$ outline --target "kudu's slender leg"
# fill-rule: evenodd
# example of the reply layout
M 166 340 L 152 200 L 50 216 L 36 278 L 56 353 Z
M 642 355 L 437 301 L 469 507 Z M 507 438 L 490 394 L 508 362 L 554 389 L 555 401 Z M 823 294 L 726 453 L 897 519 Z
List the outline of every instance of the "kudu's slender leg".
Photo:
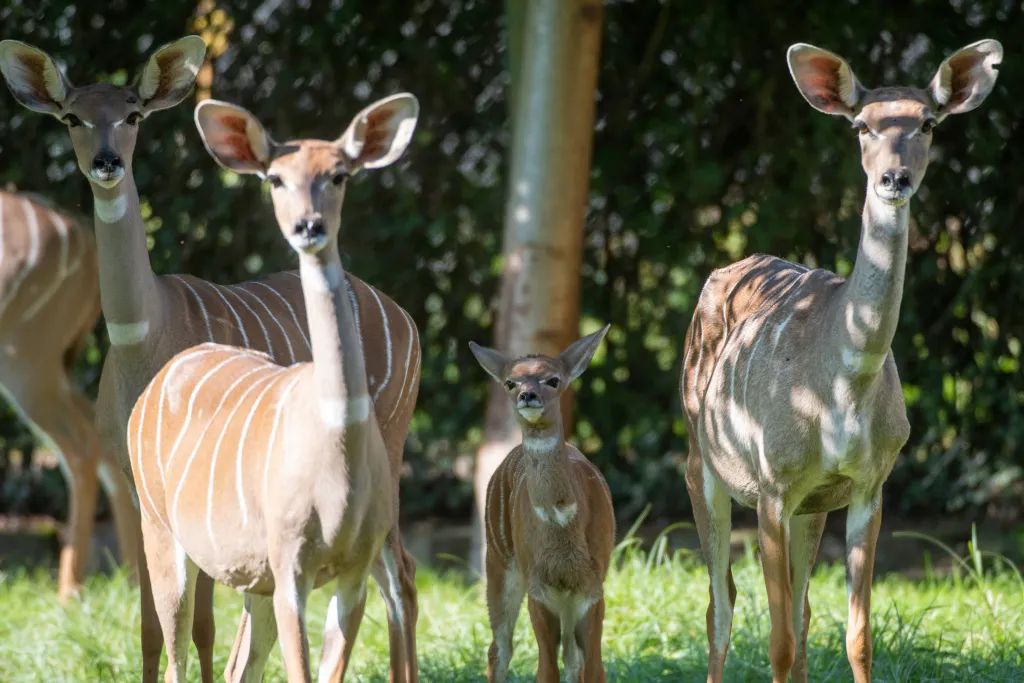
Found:
M 773 683 L 787 683 L 795 660 L 795 638 L 791 613 L 793 593 L 790 575 L 789 546 L 789 520 L 786 515 L 781 500 L 762 495 L 757 507 L 760 555 L 767 590 L 771 625 L 769 656 L 772 669 Z
M 687 461 L 686 482 L 704 556 L 709 572 L 709 605 L 706 616 L 709 645 L 708 683 L 720 683 L 723 678 L 724 666 L 729 645 L 736 594 L 730 562 L 731 501 L 728 493 L 705 467 L 691 439 L 691 455 Z
M 811 614 L 809 598 L 809 583 L 827 514 L 794 515 L 790 521 L 790 552 L 792 587 L 792 623 L 796 633 L 796 657 L 792 674 L 793 683 L 807 683 L 808 678 L 806 645 Z
M 879 500 L 858 501 L 854 499 L 849 508 L 847 517 L 846 552 L 848 605 L 848 623 L 846 640 L 847 656 L 853 671 L 855 683 L 871 683 L 872 641 L 870 627 L 870 604 L 875 550 L 881 522 L 881 504 Z

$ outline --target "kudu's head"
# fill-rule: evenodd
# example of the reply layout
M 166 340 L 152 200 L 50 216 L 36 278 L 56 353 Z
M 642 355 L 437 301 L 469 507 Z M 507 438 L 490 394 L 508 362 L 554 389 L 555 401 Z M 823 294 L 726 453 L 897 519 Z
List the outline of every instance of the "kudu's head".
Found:
M 588 366 L 610 326 L 606 325 L 600 330 L 574 342 L 556 358 L 543 355 L 525 356 L 511 361 L 499 351 L 470 342 L 470 349 L 482 367 L 502 386 L 517 412 L 521 425 L 534 429 L 544 429 L 558 422 L 560 407 L 559 398 L 572 381 L 579 377 Z
M 116 86 L 105 82 L 76 88 L 44 51 L 14 40 L 0 41 L 0 71 L 13 95 L 24 106 L 34 111 L 53 115 L 68 126 L 80 171 L 93 183 L 105 188 L 115 187 L 130 170 L 140 122 L 153 112 L 175 106 L 189 94 L 204 58 L 207 46 L 199 36 L 188 36 L 160 48 L 153 53 L 131 86 Z
M 982 40 L 962 48 L 944 61 L 926 89 L 907 87 L 885 87 L 868 90 L 862 86 L 845 60 L 831 52 L 806 44 L 795 44 L 788 49 L 788 61 L 791 74 L 802 95 L 816 109 L 828 114 L 844 116 L 853 123 L 861 144 L 862 165 L 868 177 L 869 192 L 873 192 L 883 203 L 898 206 L 905 204 L 920 186 L 927 168 L 933 128 L 950 114 L 960 114 L 978 107 L 994 87 L 997 76 L 996 66 L 1002 62 L 1003 48 L 997 40 Z
M 255 116 L 243 108 L 224 102 L 205 100 L 197 106 L 195 116 L 196 124 L 207 150 L 223 168 L 241 174 L 254 174 L 270 183 L 273 206 L 281 230 L 293 248 L 300 252 L 314 254 L 336 239 L 340 229 L 342 205 L 347 179 L 360 170 L 386 167 L 402 155 L 410 142 L 417 122 L 419 108 L 417 99 L 412 94 L 402 93 L 379 100 L 362 110 L 339 138 L 333 141 L 303 140 L 275 143 Z

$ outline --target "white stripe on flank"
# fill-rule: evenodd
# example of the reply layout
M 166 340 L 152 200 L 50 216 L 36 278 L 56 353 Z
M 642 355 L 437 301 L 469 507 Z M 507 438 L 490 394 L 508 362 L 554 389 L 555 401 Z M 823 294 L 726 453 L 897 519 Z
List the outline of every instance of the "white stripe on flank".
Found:
M 242 336 L 243 344 L 247 349 L 250 345 L 249 341 L 243 322 L 235 309 L 223 294 L 220 287 L 212 283 L 207 283 L 217 295 L 221 299 L 236 321 L 236 325 Z
M 259 281 L 253 281 L 245 284 L 259 285 L 267 289 L 280 299 L 288 310 L 293 320 L 295 327 L 299 332 L 309 351 L 311 352 L 311 345 L 299 320 L 293 308 L 286 298 L 275 289 L 263 282 Z
M 370 292 L 376 301 L 380 312 L 383 325 L 383 332 L 386 345 L 386 371 L 385 376 L 381 383 L 377 388 L 373 397 L 375 402 L 377 400 L 388 383 L 390 379 L 392 371 L 392 360 L 393 350 L 388 318 L 380 298 L 373 287 L 368 287 Z M 362 348 L 362 342 L 360 336 L 360 345 Z
M 161 457 L 163 410 L 166 394 L 166 390 L 172 375 L 179 365 L 202 355 L 210 354 L 216 349 L 200 349 L 202 350 L 193 351 L 179 357 L 168 366 L 162 382 L 157 409 L 158 409 L 156 432 L 156 448 L 155 457 L 157 465 L 161 474 L 162 481 L 164 481 L 165 466 Z
M 60 239 L 61 249 L 60 264 L 56 276 L 51 280 L 51 284 L 37 300 L 22 313 L 22 320 L 29 320 L 45 306 L 56 292 L 68 274 L 67 266 L 69 249 L 69 239 L 68 224 L 60 215 L 48 210 L 51 222 L 55 227 Z
M 247 524 L 247 507 L 244 494 L 242 476 L 243 451 L 248 429 L 257 410 L 263 398 L 281 376 L 281 373 L 277 373 L 274 381 L 267 383 L 262 392 L 257 396 L 243 425 L 236 454 L 235 477 L 235 482 L 239 505 L 241 512 L 241 521 L 243 527 Z M 211 466 L 211 485 L 209 490 L 208 511 L 212 509 L 213 477 L 213 470 Z
M 239 300 L 257 321 L 265 339 L 267 352 L 270 356 L 274 357 L 273 345 L 269 334 L 261 318 L 235 290 L 235 288 L 229 286 L 225 288 L 228 291 Z M 253 296 L 251 292 L 249 296 Z
M 0 299 L 0 315 L 16 297 L 22 283 L 31 272 L 37 259 L 38 246 L 37 223 L 35 214 L 31 203 L 25 199 L 21 199 L 25 222 L 28 226 L 31 235 L 29 255 L 25 264 L 19 264 L 10 283 Z
M 170 275 L 170 277 L 174 278 L 181 282 L 195 298 L 198 304 L 203 317 L 208 336 L 209 336 L 209 341 L 214 342 L 216 341 L 213 334 L 209 317 L 204 303 L 202 299 L 192 286 L 179 275 Z
M 275 415 L 270 435 L 268 441 L 267 454 L 265 460 L 265 466 L 263 476 L 263 493 L 265 499 L 268 485 L 268 478 L 275 439 L 283 408 L 291 391 L 302 376 L 297 373 L 296 377 L 286 386 L 281 395 L 276 406 Z
M 27 199 L 23 199 L 23 203 L 30 236 L 30 246 L 27 259 L 29 269 L 34 268 L 38 261 L 40 241 L 39 236 L 39 227 L 38 218 L 34 206 Z
M 218 415 L 225 402 L 235 388 L 249 376 L 261 370 L 266 369 L 271 366 L 265 365 L 259 365 L 241 374 L 223 393 L 221 399 L 217 406 L 210 414 L 212 417 Z M 206 432 L 204 431 L 197 440 L 193 456 L 201 444 Z M 178 439 L 175 444 L 175 449 L 185 431 L 184 426 L 179 433 Z M 241 354 L 231 359 L 247 357 Z M 188 411 L 191 415 L 191 404 Z M 195 392 L 193 392 L 193 397 L 195 396 Z
M 485 505 L 485 521 L 487 534 L 490 544 L 498 547 L 498 538 L 494 528 L 492 511 L 494 492 L 497 487 L 497 483 L 494 479 L 494 475 L 501 476 L 500 466 L 492 476 L 492 480 L 487 489 Z M 504 556 L 504 549 L 497 548 L 502 551 L 502 556 Z
M 503 548 L 507 549 L 511 547 L 506 534 L 505 517 L 505 479 L 504 475 L 498 481 L 499 488 L 498 493 L 499 515 L 499 532 Z
M 260 297 L 246 288 L 244 283 L 235 286 L 253 297 L 263 308 L 271 319 L 276 324 L 285 340 L 286 345 L 288 349 L 290 360 L 290 364 L 294 364 L 297 359 L 291 343 L 290 338 L 284 326 L 278 320 L 271 310 Z
M 150 383 L 142 399 L 142 405 L 137 432 L 136 461 L 137 459 L 136 469 L 139 474 L 138 482 L 153 512 L 153 516 L 160 520 L 161 524 L 167 529 L 167 526 L 159 512 L 147 484 L 142 454 L 143 450 L 143 437 L 146 413 L 150 395 L 155 383 Z M 140 495 L 139 502 L 140 511 L 145 514 L 147 509 L 142 504 L 142 499 Z M 159 450 L 159 442 L 155 446 Z
M 413 323 L 411 317 L 404 309 L 398 308 L 407 324 L 408 335 L 407 344 L 407 355 L 400 392 L 394 403 L 393 409 L 385 421 L 383 426 L 389 424 L 394 416 L 404 395 L 405 389 L 408 383 L 411 359 L 414 340 Z
M 263 382 L 278 376 L 281 369 L 270 367 L 277 372 L 272 372 L 251 382 L 246 388 L 228 415 L 224 418 L 222 430 L 214 446 L 210 460 L 210 474 L 207 495 L 207 507 L 206 522 L 211 543 L 216 549 L 217 545 L 212 523 L 212 496 L 215 482 L 216 466 L 220 447 L 231 424 L 232 419 L 248 395 Z M 172 510 L 172 519 L 177 521 L 177 512 L 180 495 L 187 477 L 188 472 L 194 459 L 199 451 L 201 440 L 197 443 L 182 472 L 175 495 Z
M 140 343 L 148 336 L 149 328 L 149 320 L 132 323 L 115 323 L 107 322 L 106 327 L 111 345 L 116 346 L 126 346 Z
M 217 364 L 210 370 L 194 385 L 187 405 L 185 418 L 166 461 L 160 464 L 164 474 L 173 461 L 179 446 L 187 433 L 193 416 L 193 412 L 196 400 L 204 384 L 223 367 L 232 362 L 246 357 L 240 354 L 231 356 Z M 210 417 L 214 416 L 218 413 L 214 411 Z M 161 414 L 163 408 L 161 403 Z

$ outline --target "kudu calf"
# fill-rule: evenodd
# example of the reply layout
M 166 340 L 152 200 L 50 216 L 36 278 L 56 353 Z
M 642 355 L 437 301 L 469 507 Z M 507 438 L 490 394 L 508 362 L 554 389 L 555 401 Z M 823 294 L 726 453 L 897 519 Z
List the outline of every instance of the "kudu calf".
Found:
M 511 361 L 498 351 L 470 343 L 471 350 L 483 368 L 503 386 L 516 411 L 522 434 L 522 444 L 511 451 L 493 474 L 487 489 L 485 517 L 487 600 L 493 640 L 488 652 L 488 681 L 502 683 L 506 680 L 512 654 L 512 636 L 524 595 L 528 595 L 529 612 L 539 648 L 538 683 L 550 683 L 559 681 L 558 650 L 561 645 L 566 677 L 570 683 L 605 681 L 605 674 L 601 656 L 601 637 L 605 609 L 603 585 L 615 540 L 615 523 L 610 491 L 600 471 L 581 452 L 564 441 L 559 398 L 572 381 L 582 375 L 607 332 L 608 326 L 573 343 L 557 357 L 527 356 Z
M 808 584 L 827 512 L 848 506 L 846 539 L 848 600 L 847 654 L 857 683 L 870 682 L 872 655 L 869 616 L 874 553 L 881 517 L 881 489 L 910 431 L 897 368 L 890 347 L 898 320 L 908 245 L 909 202 L 925 175 L 934 128 L 948 116 L 974 110 L 993 89 L 1003 49 L 997 41 L 985 40 L 967 46 L 943 61 L 927 89 L 903 87 L 863 88 L 843 58 L 807 44 L 792 45 L 788 52 L 789 67 L 800 93 L 819 111 L 848 118 L 858 136 L 867 183 L 859 248 L 852 274 L 848 279 L 769 256 L 755 255 L 713 273 L 704 286 L 687 335 L 680 389 L 690 440 L 686 482 L 710 575 L 710 602 L 706 620 L 710 647 L 708 682 L 721 682 L 730 637 L 735 593 L 729 558 L 730 498 L 757 510 L 760 553 L 768 594 L 771 620 L 770 655 L 774 683 L 807 681 L 806 642 L 810 614 Z
M 353 289 L 348 285 L 337 244 L 341 217 L 311 208 L 296 220 L 275 201 L 281 231 L 298 255 L 313 361 L 282 366 L 263 353 L 209 342 L 175 355 L 150 383 L 132 411 L 127 431 L 131 466 L 140 495 L 144 542 L 155 602 L 168 652 L 167 681 L 184 681 L 197 570 L 246 593 L 245 607 L 251 622 L 253 647 L 246 680 L 259 681 L 277 623 L 289 683 L 311 681 L 304 610 L 309 591 L 331 579 L 335 579 L 318 680 L 342 681 L 365 605 L 367 577 L 377 566 L 380 585 L 396 592 L 395 554 L 381 551 L 397 520 L 397 464 L 389 457 L 368 381 Z M 223 103 L 204 103 L 196 115 L 211 151 L 233 170 L 261 171 L 278 190 L 303 181 L 323 190 L 341 186 L 359 169 L 385 167 L 403 154 L 415 127 L 419 104 L 412 95 L 395 95 L 361 111 L 339 141 L 272 144 L 252 115 Z M 376 295 L 367 291 L 361 299 L 364 306 Z

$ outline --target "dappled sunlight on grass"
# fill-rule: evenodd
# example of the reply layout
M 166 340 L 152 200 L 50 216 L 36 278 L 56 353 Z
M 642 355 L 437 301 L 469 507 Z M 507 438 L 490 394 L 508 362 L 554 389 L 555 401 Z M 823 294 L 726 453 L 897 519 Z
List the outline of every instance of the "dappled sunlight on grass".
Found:
M 1013 571 L 977 571 L 970 557 L 957 576 L 914 582 L 891 576 L 875 584 L 872 619 L 875 647 L 875 681 L 1024 681 L 1024 585 Z M 55 583 L 47 574 L 0 575 L 0 681 L 138 681 L 138 595 L 122 575 L 91 579 L 81 601 L 63 610 L 55 600 Z M 704 680 L 706 661 L 705 611 L 707 606 L 707 576 L 704 567 L 687 552 L 668 557 L 661 542 L 646 554 L 628 541 L 617 550 L 617 564 L 606 584 L 608 610 L 605 624 L 604 653 L 609 681 Z M 466 586 L 460 576 L 420 571 L 417 578 L 421 598 L 418 632 L 421 678 L 425 683 L 483 681 L 489 634 L 482 585 Z M 770 626 L 762 576 L 752 551 L 734 566 L 738 593 L 735 623 L 726 674 L 726 681 L 770 681 L 767 647 Z M 841 565 L 817 570 L 811 585 L 812 620 L 808 647 L 812 681 L 849 681 L 851 677 L 844 651 L 846 611 L 845 577 Z M 387 681 L 387 630 L 382 600 L 370 596 L 348 681 Z M 216 599 L 218 633 L 215 654 L 216 678 L 220 680 L 237 624 L 242 597 L 221 586 Z M 536 650 L 525 606 L 516 629 L 512 681 L 534 681 Z M 312 596 L 309 611 L 314 662 L 318 656 L 328 592 L 322 589 Z M 285 680 L 280 657 L 276 650 L 267 670 L 267 682 Z M 194 650 L 190 658 L 189 681 L 200 680 Z

